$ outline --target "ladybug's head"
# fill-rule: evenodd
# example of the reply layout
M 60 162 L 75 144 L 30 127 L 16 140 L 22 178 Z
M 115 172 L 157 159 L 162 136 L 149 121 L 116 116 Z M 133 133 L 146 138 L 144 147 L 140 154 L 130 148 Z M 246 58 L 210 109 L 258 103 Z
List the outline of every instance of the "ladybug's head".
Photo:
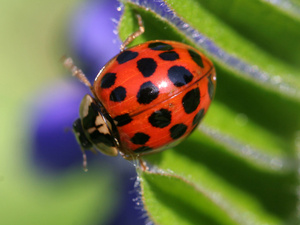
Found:
M 118 137 L 116 128 L 114 122 L 101 104 L 97 102 L 94 98 L 89 95 L 85 95 L 81 103 L 79 112 L 80 116 L 73 124 L 73 130 L 75 134 L 77 140 L 82 148 L 85 150 L 94 148 L 107 155 L 114 156 L 118 154 Z

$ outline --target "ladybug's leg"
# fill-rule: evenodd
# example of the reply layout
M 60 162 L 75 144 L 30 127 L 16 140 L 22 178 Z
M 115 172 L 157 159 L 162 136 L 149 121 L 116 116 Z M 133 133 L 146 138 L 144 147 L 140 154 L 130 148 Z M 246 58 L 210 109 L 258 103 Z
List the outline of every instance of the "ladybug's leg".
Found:
M 86 173 L 88 170 L 88 166 L 87 157 L 86 152 L 85 154 L 86 149 L 81 148 L 83 160 L 82 163 L 83 169 Z M 94 149 L 93 148 L 91 149 L 87 149 L 90 151 L 94 153 L 95 154 L 99 153 Z
M 83 169 L 86 173 L 88 171 L 87 164 L 87 157 L 85 152 L 82 148 L 83 165 Z
M 141 16 L 138 14 L 136 14 L 136 16 L 138 20 L 139 30 L 136 31 L 129 36 L 127 38 L 120 47 L 121 52 L 124 51 L 125 47 L 129 44 L 136 38 L 142 34 L 143 34 L 145 30 Z
M 65 67 L 71 71 L 73 76 L 77 77 L 79 80 L 92 90 L 93 90 L 91 83 L 89 81 L 84 74 L 81 69 L 80 69 L 76 66 L 71 58 L 65 58 L 64 56 L 63 61 L 63 63 Z
M 146 163 L 143 159 L 139 157 L 140 166 L 142 170 L 142 171 L 146 171 L 150 168 L 148 168 Z
M 141 157 L 142 156 L 136 156 L 132 154 L 127 155 L 121 152 L 122 157 L 127 160 L 131 160 L 136 161 L 136 165 L 139 161 L 140 168 L 143 170 L 141 171 L 147 171 L 149 169 L 146 163 Z

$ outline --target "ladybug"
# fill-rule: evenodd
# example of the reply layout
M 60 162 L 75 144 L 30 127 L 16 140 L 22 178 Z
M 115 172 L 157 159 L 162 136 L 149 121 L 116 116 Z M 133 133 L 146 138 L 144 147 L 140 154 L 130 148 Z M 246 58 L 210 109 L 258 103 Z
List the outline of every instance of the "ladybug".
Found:
M 191 133 L 197 126 L 207 111 L 215 93 L 216 75 L 214 67 L 211 61 L 195 48 L 179 42 L 166 40 L 153 40 L 125 49 L 131 41 L 144 32 L 144 28 L 141 18 L 138 14 L 139 30 L 132 34 L 121 46 L 121 52 L 113 58 L 100 70 L 92 86 L 81 70 L 74 65 L 71 58 L 65 59 L 64 65 L 71 70 L 73 75 L 77 77 L 90 88 L 92 95 L 85 95 L 81 103 L 79 113 L 80 117 L 73 123 L 73 130 L 82 149 L 94 149 L 111 156 L 116 156 L 120 152 L 125 159 L 135 159 L 147 154 L 158 152 L 177 144 Z M 86 157 L 84 153 L 84 164 L 86 167 Z

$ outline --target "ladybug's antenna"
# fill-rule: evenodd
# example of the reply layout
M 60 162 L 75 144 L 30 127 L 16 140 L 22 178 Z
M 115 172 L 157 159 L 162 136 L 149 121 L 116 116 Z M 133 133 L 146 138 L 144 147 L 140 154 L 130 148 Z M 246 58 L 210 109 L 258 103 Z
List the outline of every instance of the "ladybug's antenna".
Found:
M 73 61 L 72 58 L 68 57 L 63 57 L 62 59 L 65 67 L 72 72 L 72 75 L 76 77 L 83 83 L 92 90 L 93 90 L 92 86 L 88 79 L 87 78 L 84 74 L 83 71 L 76 66 Z
M 122 44 L 120 47 L 121 52 L 124 51 L 125 47 L 129 44 L 136 38 L 142 34 L 143 34 L 145 30 L 141 16 L 138 14 L 136 14 L 136 16 L 138 20 L 139 30 L 136 31 L 129 36 L 127 38 Z

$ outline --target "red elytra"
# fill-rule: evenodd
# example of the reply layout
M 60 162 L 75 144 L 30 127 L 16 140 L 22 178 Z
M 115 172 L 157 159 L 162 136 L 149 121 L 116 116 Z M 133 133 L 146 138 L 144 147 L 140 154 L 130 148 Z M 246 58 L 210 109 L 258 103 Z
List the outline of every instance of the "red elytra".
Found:
M 216 77 L 215 70 L 211 61 L 200 52 L 194 48 L 185 44 L 173 41 L 166 41 L 156 40 L 137 45 L 122 52 L 111 60 L 99 73 L 93 85 L 95 96 L 103 105 L 106 110 L 115 121 L 120 138 L 121 147 L 123 152 L 131 152 L 141 154 L 152 153 L 166 148 L 176 141 L 185 137 L 193 131 L 207 111 L 213 97 L 216 83 Z

